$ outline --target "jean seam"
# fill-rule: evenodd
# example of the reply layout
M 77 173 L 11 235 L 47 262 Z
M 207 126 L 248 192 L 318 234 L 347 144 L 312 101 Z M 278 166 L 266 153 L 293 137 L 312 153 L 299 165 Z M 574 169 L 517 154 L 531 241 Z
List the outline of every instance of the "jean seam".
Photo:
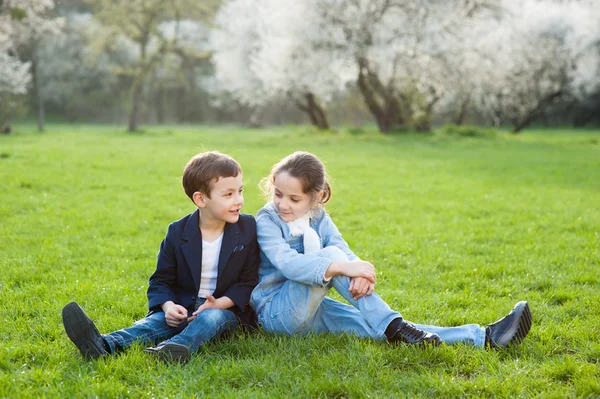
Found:
M 160 329 L 152 331 L 146 335 L 143 340 L 139 335 L 132 338 L 123 338 L 119 339 L 111 337 L 115 342 L 122 346 L 130 346 L 132 343 L 147 340 L 154 341 L 154 338 L 168 332 L 173 328 L 168 326 L 167 328 Z
M 216 338 L 221 335 L 224 331 L 217 333 L 221 328 L 223 325 L 227 324 L 231 324 L 230 320 L 225 320 L 219 324 L 214 330 L 214 336 L 210 339 L 201 343 L 194 351 L 198 350 L 200 346 L 205 343 L 210 341 L 212 339 Z M 193 347 L 195 342 L 193 340 L 190 346 Z

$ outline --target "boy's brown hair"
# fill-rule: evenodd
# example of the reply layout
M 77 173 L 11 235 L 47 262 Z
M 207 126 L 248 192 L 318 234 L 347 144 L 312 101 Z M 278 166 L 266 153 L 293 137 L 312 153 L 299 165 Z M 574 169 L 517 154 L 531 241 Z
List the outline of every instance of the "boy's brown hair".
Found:
M 235 177 L 242 173 L 241 165 L 234 159 L 231 156 L 214 151 L 210 151 L 195 155 L 187 164 L 184 170 L 182 178 L 182 185 L 187 196 L 193 201 L 193 194 L 196 192 L 201 192 L 209 198 L 212 185 L 215 182 L 221 177 Z

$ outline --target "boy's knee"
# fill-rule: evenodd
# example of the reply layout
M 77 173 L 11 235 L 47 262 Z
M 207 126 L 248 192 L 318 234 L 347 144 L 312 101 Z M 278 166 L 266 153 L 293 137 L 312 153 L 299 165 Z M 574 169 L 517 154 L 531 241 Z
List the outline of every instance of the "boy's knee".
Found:
M 214 323 L 216 324 L 220 322 L 225 319 L 224 310 L 218 309 L 209 308 L 202 311 L 196 316 L 196 320 L 201 320 L 202 323 Z
M 318 254 L 317 255 L 331 260 L 334 261 L 349 261 L 348 257 L 342 250 L 337 247 L 333 246 L 329 246 L 320 250 Z

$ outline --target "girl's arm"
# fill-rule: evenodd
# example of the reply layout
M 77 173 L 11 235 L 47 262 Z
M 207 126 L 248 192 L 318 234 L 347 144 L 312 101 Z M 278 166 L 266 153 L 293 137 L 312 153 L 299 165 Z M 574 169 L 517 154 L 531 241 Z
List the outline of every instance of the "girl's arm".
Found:
M 267 212 L 259 211 L 256 217 L 258 241 L 261 251 L 266 255 L 269 260 L 287 279 L 299 282 L 308 285 L 321 287 L 325 286 L 325 273 L 331 264 L 331 260 L 314 255 L 300 254 L 286 243 L 281 229 Z
M 371 263 L 362 261 L 351 251 L 348 244 L 343 238 L 337 227 L 329 215 L 325 214 L 323 223 L 325 228 L 324 241 L 325 247 L 332 246 L 336 247 L 346 254 L 350 262 L 340 262 L 340 264 L 332 263 L 326 274 L 326 279 L 335 275 L 340 274 L 348 276 L 352 278 L 349 290 L 356 300 L 363 296 L 372 294 L 374 289 L 375 279 L 375 268 Z
M 352 252 L 347 243 L 343 238 L 337 227 L 332 220 L 330 216 L 326 213 L 323 221 L 325 230 L 324 239 L 324 247 L 333 246 L 338 248 L 347 255 L 350 261 L 359 260 L 359 258 Z

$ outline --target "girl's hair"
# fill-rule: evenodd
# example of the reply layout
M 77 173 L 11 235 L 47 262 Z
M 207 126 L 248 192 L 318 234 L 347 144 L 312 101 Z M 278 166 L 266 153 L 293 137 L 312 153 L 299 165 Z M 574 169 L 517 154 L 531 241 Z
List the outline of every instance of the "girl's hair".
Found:
M 307 152 L 297 151 L 283 159 L 273 166 L 269 176 L 261 180 L 261 188 L 266 199 L 272 198 L 274 189 L 275 178 L 279 173 L 286 172 L 291 176 L 299 179 L 302 185 L 303 192 L 310 195 L 314 198 L 318 192 L 323 191 L 324 194 L 320 204 L 325 204 L 331 199 L 332 192 L 325 169 L 324 164 L 314 155 Z

